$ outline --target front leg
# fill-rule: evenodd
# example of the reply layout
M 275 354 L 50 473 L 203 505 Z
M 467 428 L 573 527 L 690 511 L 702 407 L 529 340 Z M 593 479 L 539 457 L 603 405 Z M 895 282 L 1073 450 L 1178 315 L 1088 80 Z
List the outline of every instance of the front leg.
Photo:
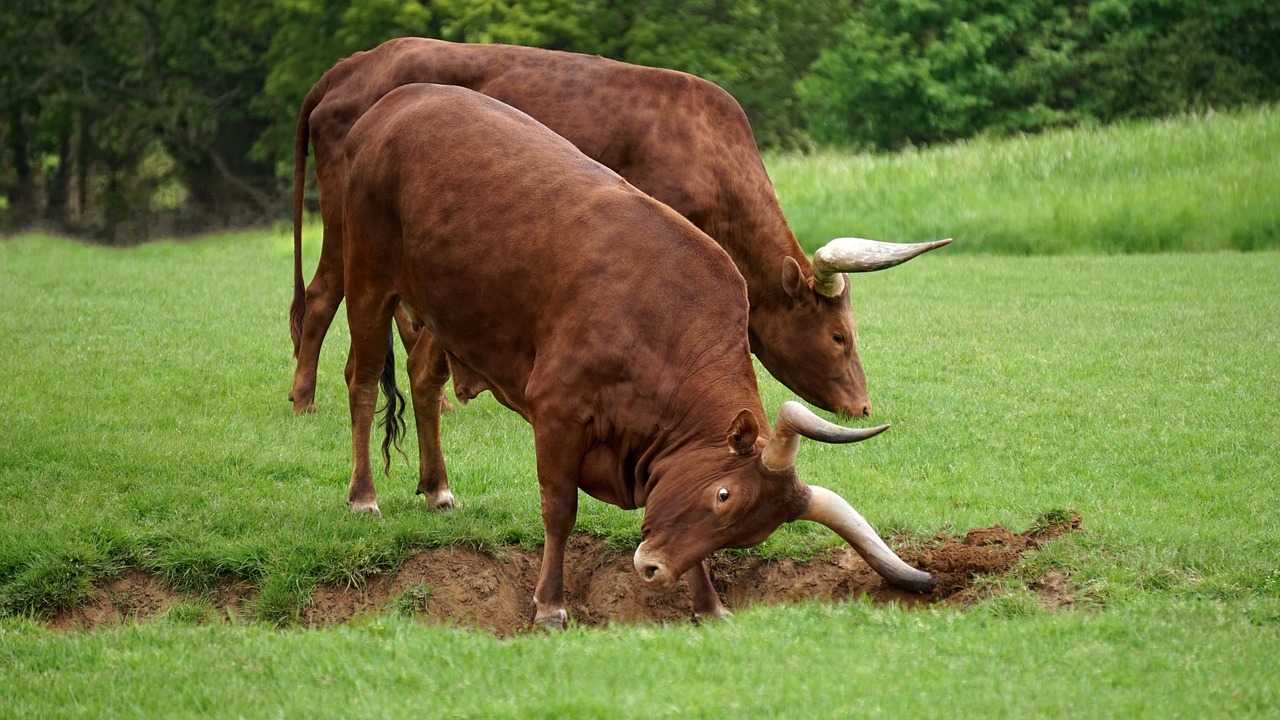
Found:
M 695 622 L 703 620 L 722 619 L 730 614 L 723 605 L 711 581 L 705 559 L 685 573 L 684 577 L 688 585 L 693 607 L 693 618 Z
M 545 534 L 542 566 L 534 594 L 535 624 L 548 629 L 564 630 L 568 617 L 564 601 L 564 556 L 569 536 L 576 519 L 578 496 L 578 472 L 581 462 L 581 449 L 576 439 L 580 434 L 580 429 L 558 423 L 535 423 L 535 445 L 541 497 L 541 512 Z
M 561 497 L 559 493 L 548 493 L 544 488 L 542 496 L 542 516 L 546 535 L 541 570 L 534 596 L 535 613 L 534 622 L 538 626 L 554 630 L 564 630 L 569 617 L 564 602 L 564 556 L 569 534 L 576 520 L 577 488 L 567 497 Z

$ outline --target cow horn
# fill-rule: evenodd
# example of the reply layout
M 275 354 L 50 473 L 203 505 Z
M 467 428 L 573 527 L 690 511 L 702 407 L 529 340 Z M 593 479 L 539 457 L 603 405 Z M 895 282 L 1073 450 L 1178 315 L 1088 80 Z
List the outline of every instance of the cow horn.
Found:
M 795 466 L 800 436 L 828 443 L 852 443 L 870 438 L 889 428 L 888 424 L 866 429 L 845 427 L 824 420 L 798 402 L 786 401 L 779 410 L 774 432 L 761 454 L 761 461 L 766 468 L 777 473 Z
M 811 492 L 808 508 L 799 519 L 817 522 L 831 529 L 849 543 L 868 564 L 872 568 L 892 585 L 901 589 L 918 592 L 930 592 L 937 586 L 937 580 L 930 573 L 919 570 L 908 565 L 887 546 L 874 529 L 845 499 L 833 492 L 822 487 L 808 486 Z
M 923 253 L 951 242 L 951 238 L 922 243 L 892 243 L 856 238 L 838 238 L 832 240 L 815 252 L 813 258 L 814 288 L 819 294 L 829 297 L 838 297 L 844 290 L 843 272 L 867 272 L 886 269 L 905 262 Z

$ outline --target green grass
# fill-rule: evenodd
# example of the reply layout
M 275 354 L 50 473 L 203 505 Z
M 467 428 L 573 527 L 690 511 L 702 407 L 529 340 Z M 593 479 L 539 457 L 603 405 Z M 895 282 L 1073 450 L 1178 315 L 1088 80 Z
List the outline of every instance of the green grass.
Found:
M 380 483 L 385 522 L 372 523 L 344 512 L 350 440 L 341 367 L 347 345 L 341 317 L 324 353 L 317 417 L 293 417 L 285 399 L 292 366 L 285 322 L 288 240 L 272 233 L 112 251 L 36 237 L 3 244 L 5 307 L 14 308 L 0 322 L 6 348 L 5 439 L 0 446 L 0 609 L 44 615 L 84 599 L 91 580 L 130 565 L 156 572 L 181 590 L 204 591 L 226 577 L 246 578 L 264 587 L 264 617 L 284 619 L 313 582 L 341 583 L 396 564 L 415 547 L 452 543 L 537 546 L 541 538 L 530 429 L 488 397 L 445 419 L 446 452 L 462 507 L 457 513 L 425 514 L 412 494 L 417 468 L 399 459 Z M 855 299 L 877 420 L 895 423 L 891 433 L 853 448 L 806 443 L 800 466 L 805 479 L 841 491 L 884 531 L 957 530 L 997 523 L 1024 529 L 1045 512 L 1068 509 L 1083 513 L 1091 533 L 1080 541 L 1081 575 L 1113 595 L 1168 581 L 1229 597 L 1259 584 L 1278 554 L 1275 431 L 1280 424 L 1275 356 L 1280 343 L 1280 256 L 1274 253 L 1017 259 L 942 253 L 898 269 L 856 278 Z M 638 542 L 640 516 L 586 499 L 578 527 L 626 546 Z M 784 527 L 761 551 L 804 555 L 841 541 L 817 525 Z M 762 383 L 769 412 L 791 396 L 767 378 Z
M 621 627 L 606 632 L 573 630 L 561 636 L 523 636 L 508 640 L 384 619 L 318 631 L 280 633 L 258 626 L 192 627 L 176 622 L 68 638 L 19 624 L 0 625 L 0 713 L 7 717 L 438 717 L 705 718 L 746 717 L 1002 717 L 1159 718 L 1176 717 L 1276 717 L 1280 694 L 1274 662 L 1280 604 L 1225 605 L 1212 602 L 1153 601 L 1099 614 L 1064 613 L 1006 617 L 986 612 L 877 610 L 861 603 L 760 608 L 713 627 Z
M 384 617 L 318 631 L 291 627 L 315 583 L 339 584 L 397 565 L 415 548 L 444 544 L 537 546 L 542 539 L 530 429 L 486 395 L 445 420 L 445 447 L 459 509 L 426 514 L 412 494 L 417 470 L 397 457 L 390 478 L 378 478 L 382 522 L 345 511 L 350 439 L 342 371 L 348 337 L 341 312 L 322 354 L 318 416 L 294 417 L 286 400 L 293 365 L 287 327 L 292 243 L 282 230 L 111 250 L 35 235 L 0 242 L 0 644 L 0 717 L 396 716 L 424 713 L 447 716 L 892 716 L 944 712 L 959 716 L 1278 717 L 1276 643 L 1280 620 L 1280 406 L 1280 252 L 1112 255 L 1087 242 L 1057 256 L 1017 257 L 965 252 L 963 232 L 953 246 L 894 270 L 852 279 L 876 422 L 892 421 L 893 430 L 857 447 L 803 445 L 801 475 L 848 497 L 884 534 L 955 532 L 998 523 L 1019 530 L 1068 511 L 1083 515 L 1083 531 L 1052 542 L 998 584 L 1003 592 L 971 609 L 908 611 L 861 604 L 742 608 L 731 622 L 706 627 L 620 627 L 500 640 L 486 634 L 426 627 L 406 618 L 433 590 L 409 587 Z M 131 566 L 158 574 L 177 589 L 198 593 L 229 577 L 247 580 L 260 590 L 244 616 L 224 617 L 199 597 L 171 609 L 156 623 L 71 635 L 46 632 L 34 620 L 85 600 L 94 582 Z M 583 498 L 578 527 L 626 548 L 638 541 L 641 516 Z M 808 523 L 785 527 L 756 552 L 804 558 L 841 541 Z M 1078 611 L 1047 612 L 1025 584 L 1050 568 L 1068 572 Z M 762 375 L 765 407 L 774 412 L 790 393 Z M 992 233 L 1013 235 L 1024 219 L 991 211 Z M 1176 194 L 1167 211 L 1184 215 L 1200 207 Z M 318 232 L 310 228 L 307 261 L 317 260 Z
M 832 237 L 855 236 L 903 242 L 955 236 L 954 252 L 1014 254 L 1136 253 L 1233 249 L 1245 251 L 1280 247 L 1280 108 L 1272 107 L 1228 113 L 1213 113 L 1102 128 L 1078 128 L 1012 140 L 983 139 L 891 155 L 821 151 L 811 156 L 775 155 L 765 160 L 790 223 L 809 253 Z

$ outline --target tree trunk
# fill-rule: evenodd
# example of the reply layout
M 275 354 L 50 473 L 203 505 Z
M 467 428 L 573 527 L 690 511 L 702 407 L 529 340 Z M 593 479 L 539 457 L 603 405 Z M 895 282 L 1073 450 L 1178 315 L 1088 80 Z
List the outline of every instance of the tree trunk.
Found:
M 58 165 L 55 174 L 46 187 L 45 219 L 65 229 L 69 225 L 68 206 L 72 173 L 71 131 L 67 130 L 59 139 L 58 154 Z
M 36 216 L 37 204 L 37 194 L 32 169 L 30 139 L 27 134 L 21 106 L 15 105 L 10 108 L 8 142 L 14 176 L 13 184 L 7 189 L 10 224 L 15 227 L 27 226 Z

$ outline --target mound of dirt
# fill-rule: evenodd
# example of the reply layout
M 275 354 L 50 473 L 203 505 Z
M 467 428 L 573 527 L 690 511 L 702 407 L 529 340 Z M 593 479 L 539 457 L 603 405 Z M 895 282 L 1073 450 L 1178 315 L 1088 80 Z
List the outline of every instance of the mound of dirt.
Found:
M 717 555 L 709 562 L 713 582 L 728 608 L 741 609 L 756 603 L 782 603 L 818 599 L 837 601 L 866 594 L 876 603 L 896 602 L 908 606 L 943 602 L 965 606 L 977 600 L 974 579 L 1008 572 L 1024 554 L 1046 540 L 1079 528 L 1081 520 L 1077 517 L 1020 534 L 995 526 L 971 530 L 961 539 L 938 533 L 932 540 L 897 550 L 904 560 L 935 575 L 940 582 L 932 593 L 918 594 L 891 588 L 850 547 L 829 551 L 809 561 L 769 560 L 750 555 Z M 529 629 L 533 592 L 541 562 L 540 554 L 505 548 L 491 553 L 458 547 L 426 549 L 413 555 L 396 572 L 371 576 L 357 587 L 317 587 L 299 616 L 303 625 L 324 626 L 383 611 L 396 605 L 431 621 L 488 630 L 504 636 Z M 682 580 L 671 593 L 659 594 L 645 588 L 633 569 L 631 553 L 608 549 L 602 539 L 577 534 L 566 552 L 566 600 L 571 617 L 581 624 L 592 626 L 636 622 L 689 622 L 692 606 Z M 190 598 L 169 589 L 157 578 L 132 569 L 97 587 L 92 602 L 55 616 L 49 624 L 59 629 L 86 630 L 127 620 L 145 621 Z M 205 598 L 223 613 L 242 614 L 256 591 L 246 582 L 232 582 Z M 1062 573 L 1052 572 L 1031 584 L 1051 609 L 1071 604 Z

